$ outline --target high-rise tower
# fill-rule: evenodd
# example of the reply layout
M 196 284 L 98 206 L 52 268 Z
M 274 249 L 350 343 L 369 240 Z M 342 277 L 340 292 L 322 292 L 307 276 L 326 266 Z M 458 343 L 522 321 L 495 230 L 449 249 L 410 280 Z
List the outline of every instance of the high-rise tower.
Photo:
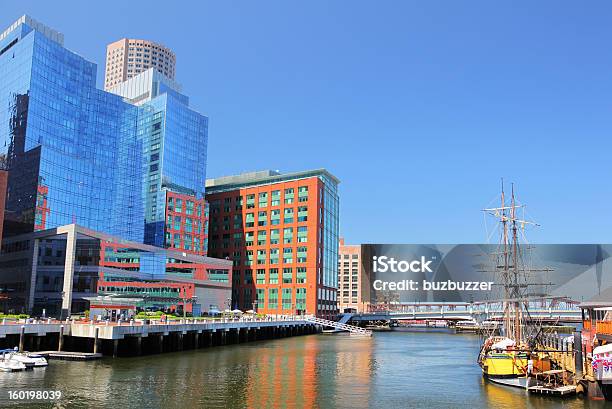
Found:
M 104 89 L 107 90 L 145 71 L 151 67 L 168 78 L 174 80 L 175 76 L 175 72 L 176 56 L 172 50 L 158 43 L 140 39 L 129 39 L 125 38 L 112 43 L 107 46 Z

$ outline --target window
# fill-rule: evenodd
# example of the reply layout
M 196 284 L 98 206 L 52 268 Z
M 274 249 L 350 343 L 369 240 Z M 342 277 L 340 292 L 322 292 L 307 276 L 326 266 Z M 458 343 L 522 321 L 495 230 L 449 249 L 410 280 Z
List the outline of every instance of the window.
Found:
M 264 231 L 258 231 L 257 243 L 259 247 L 260 246 L 266 245 L 267 239 L 267 231 L 263 230 Z
M 262 226 L 262 227 L 267 225 L 267 212 L 265 211 L 262 211 L 258 212 L 258 226 Z
M 271 192 L 271 206 L 279 206 L 280 204 L 280 190 L 276 190 Z
M 254 213 L 247 213 L 246 216 L 245 226 L 248 228 L 250 227 L 254 227 L 254 223 L 255 219 L 254 217 Z
M 287 310 L 293 309 L 292 308 L 292 289 L 290 288 L 286 288 L 282 289 L 282 309 Z
M 292 282 L 293 275 L 292 268 L 283 268 L 283 284 L 291 284 Z
M 306 283 L 306 278 L 307 268 L 305 267 L 297 267 L 296 274 L 296 283 Z
M 264 269 L 257 269 L 256 282 L 258 284 L 265 284 L 265 275 L 266 270 Z
M 271 248 L 270 251 L 270 264 L 278 264 L 279 260 L 279 249 L 277 248 Z
M 261 249 L 257 250 L 257 264 L 260 265 L 266 264 L 267 254 L 266 250 L 264 249 Z
M 259 207 L 267 207 L 268 203 L 268 193 L 266 192 L 262 192 L 264 193 L 259 193 Z
M 284 248 L 283 251 L 283 263 L 288 264 L 292 264 L 293 262 L 293 249 L 291 248 Z
M 284 228 L 283 231 L 283 243 L 286 244 L 291 244 L 293 239 L 293 229 L 291 228 Z
M 298 209 L 298 222 L 303 222 L 307 221 L 308 210 L 307 206 L 299 206 Z
M 306 288 L 297 288 L 296 291 L 296 310 L 298 310 L 302 311 L 306 309 Z
M 293 215 L 294 211 L 293 208 L 288 208 L 284 209 L 284 223 L 286 224 L 293 223 Z
M 274 309 L 278 308 L 278 289 L 272 289 L 272 288 L 268 290 L 268 309 Z
M 303 263 L 307 262 L 307 247 L 305 246 L 301 246 L 297 248 L 297 262 L 299 263 Z
M 269 284 L 278 284 L 278 268 L 271 268 L 269 271 Z
M 246 207 L 247 209 L 251 209 L 255 207 L 255 196 L 254 194 L 250 194 L 246 196 Z
M 280 223 L 280 209 L 274 209 L 271 211 L 270 224 L 273 225 L 279 225 Z
M 279 244 L 279 240 L 280 236 L 279 229 L 271 229 L 270 232 L 270 243 L 271 245 L 275 245 Z
M 298 243 L 306 243 L 307 241 L 308 231 L 308 227 L 306 226 L 299 226 L 297 230 L 297 239 Z
M 285 204 L 290 204 L 294 203 L 294 189 L 292 188 L 287 188 L 289 189 L 285 189 Z

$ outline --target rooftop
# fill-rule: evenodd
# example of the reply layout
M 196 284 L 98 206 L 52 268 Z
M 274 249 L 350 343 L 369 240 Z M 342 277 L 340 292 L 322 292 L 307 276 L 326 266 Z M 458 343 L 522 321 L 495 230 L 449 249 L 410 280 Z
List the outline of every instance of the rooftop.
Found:
M 612 286 L 600 292 L 600 294 L 585 302 L 579 305 L 579 307 L 584 308 L 595 308 L 608 307 L 612 307 Z
M 284 174 L 276 170 L 266 170 L 250 172 L 235 175 L 225 176 L 217 178 L 207 179 L 205 186 L 208 193 L 232 190 L 245 187 L 259 185 L 263 185 L 293 180 L 303 179 L 313 177 L 321 177 L 329 179 L 336 184 L 340 183 L 339 179 L 330 173 L 324 168 L 290 173 Z
M 27 15 L 23 15 L 12 24 L 5 30 L 0 34 L 0 41 L 2 40 L 21 25 L 25 24 L 29 26 L 33 29 L 41 33 L 50 39 L 58 43 L 63 46 L 64 42 L 64 36 L 62 33 L 55 30 L 35 20 Z

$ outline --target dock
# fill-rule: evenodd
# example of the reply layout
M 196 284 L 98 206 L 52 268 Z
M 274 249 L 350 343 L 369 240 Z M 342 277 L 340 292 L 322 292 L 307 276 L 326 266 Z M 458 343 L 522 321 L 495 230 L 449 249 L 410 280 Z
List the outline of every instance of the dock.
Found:
M 60 360 L 75 361 L 87 361 L 99 359 L 104 356 L 100 353 L 75 352 L 67 351 L 40 351 L 35 354 L 41 355 L 48 359 Z
M 528 392 L 530 393 L 548 395 L 561 396 L 565 396 L 572 395 L 576 393 L 576 385 L 567 385 L 565 386 L 552 387 L 540 386 L 533 386 L 528 388 Z
M 0 347 L 11 348 L 18 346 L 19 351 L 46 352 L 51 359 L 82 360 L 96 359 L 100 356 L 134 356 L 178 351 L 261 340 L 303 335 L 322 332 L 322 324 L 310 321 L 308 317 L 296 316 L 273 318 L 252 317 L 205 319 L 183 319 L 170 321 L 152 320 L 131 320 L 127 322 L 91 321 L 79 321 L 27 320 L 19 322 L 3 322 L 0 326 Z

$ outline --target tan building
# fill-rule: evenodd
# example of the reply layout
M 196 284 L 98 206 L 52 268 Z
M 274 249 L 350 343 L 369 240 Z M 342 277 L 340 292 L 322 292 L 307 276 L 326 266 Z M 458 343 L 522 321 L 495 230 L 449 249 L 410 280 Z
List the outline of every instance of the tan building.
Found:
M 124 38 L 108 45 L 107 48 L 106 59 L 105 80 L 104 87 L 106 91 L 115 86 L 150 68 L 155 68 L 166 77 L 174 80 L 175 76 L 175 71 L 176 57 L 173 51 L 166 47 L 160 44 L 145 40 Z
M 362 271 L 361 260 L 362 256 L 361 245 L 346 245 L 343 238 L 340 238 L 339 247 L 338 272 L 338 293 L 337 297 L 339 310 L 341 313 L 349 308 L 357 310 L 357 312 L 364 312 L 366 308 L 362 300 Z

